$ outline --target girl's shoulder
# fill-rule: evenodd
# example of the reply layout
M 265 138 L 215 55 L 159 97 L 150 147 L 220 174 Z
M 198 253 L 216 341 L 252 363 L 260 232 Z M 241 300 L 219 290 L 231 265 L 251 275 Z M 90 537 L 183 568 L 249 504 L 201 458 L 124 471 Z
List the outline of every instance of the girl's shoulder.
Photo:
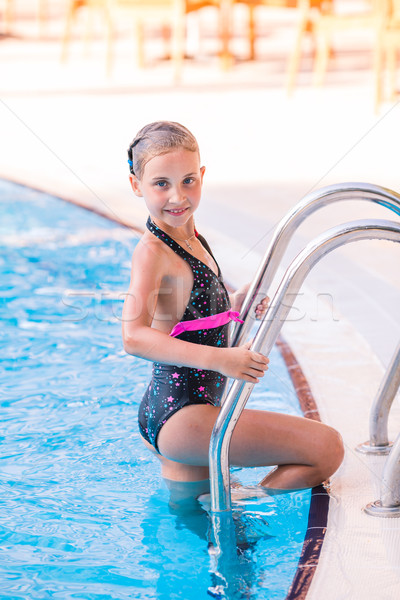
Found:
M 152 270 L 163 270 L 165 266 L 167 268 L 168 256 L 166 245 L 149 232 L 145 231 L 136 246 L 132 258 L 132 265 L 141 268 L 151 271 Z

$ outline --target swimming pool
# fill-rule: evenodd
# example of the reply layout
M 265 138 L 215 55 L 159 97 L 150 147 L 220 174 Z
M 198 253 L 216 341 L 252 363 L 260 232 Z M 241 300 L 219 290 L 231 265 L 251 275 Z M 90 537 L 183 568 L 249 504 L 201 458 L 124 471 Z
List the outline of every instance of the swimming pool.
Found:
M 0 245 L 1 327 L 0 370 L 1 431 L 0 596 L 12 599 L 165 599 L 200 600 L 224 592 L 226 598 L 285 599 L 295 575 L 307 527 L 311 494 L 310 490 L 234 503 L 234 513 L 238 528 L 238 549 L 233 582 L 222 582 L 214 563 L 210 541 L 210 518 L 200 504 L 189 512 L 169 506 L 167 490 L 159 474 L 158 461 L 141 445 L 136 422 L 137 408 L 150 376 L 151 364 L 124 354 L 119 326 L 123 298 L 129 279 L 131 254 L 137 240 L 132 232 L 90 212 L 34 190 L 2 181 L 0 185 Z M 274 348 L 268 376 L 255 389 L 248 406 L 301 415 L 295 390 L 279 351 Z M 235 469 L 234 476 L 246 485 L 258 482 L 267 469 Z

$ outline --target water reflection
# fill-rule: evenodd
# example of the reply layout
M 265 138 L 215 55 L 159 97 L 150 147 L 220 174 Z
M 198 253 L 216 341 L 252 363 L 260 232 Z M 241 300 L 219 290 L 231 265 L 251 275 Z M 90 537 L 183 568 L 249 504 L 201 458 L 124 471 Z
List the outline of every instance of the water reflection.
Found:
M 199 501 L 188 493 L 196 488 L 204 493 L 208 490 L 208 482 L 200 482 L 188 485 L 188 489 L 184 490 L 184 484 L 179 484 L 176 489 L 164 483 L 148 499 L 146 515 L 142 522 L 144 553 L 146 567 L 152 562 L 153 572 L 151 576 L 157 578 L 156 586 L 157 598 L 164 600 L 175 598 L 197 599 L 207 592 L 209 596 L 216 598 L 228 598 L 232 600 L 242 600 L 256 597 L 263 577 L 263 572 L 258 563 L 257 545 L 276 536 L 264 515 L 248 510 L 245 504 L 238 502 L 234 504 L 234 511 L 212 516 Z M 276 510 L 275 499 L 268 498 L 269 509 L 271 513 Z M 257 507 L 262 508 L 258 502 Z

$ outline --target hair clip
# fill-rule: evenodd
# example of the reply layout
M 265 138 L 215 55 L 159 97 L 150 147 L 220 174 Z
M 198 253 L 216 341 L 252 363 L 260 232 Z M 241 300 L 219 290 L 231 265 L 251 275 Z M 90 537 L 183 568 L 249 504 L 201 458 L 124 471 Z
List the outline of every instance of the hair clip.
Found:
M 135 175 L 133 167 L 133 161 L 130 159 L 127 160 L 127 161 L 130 167 L 130 173 L 133 175 Z

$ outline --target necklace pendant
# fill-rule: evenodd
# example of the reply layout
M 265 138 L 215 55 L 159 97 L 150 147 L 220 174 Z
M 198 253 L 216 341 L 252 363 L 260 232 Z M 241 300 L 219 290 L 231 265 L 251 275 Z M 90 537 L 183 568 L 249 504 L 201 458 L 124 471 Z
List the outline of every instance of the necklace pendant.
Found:
M 185 240 L 185 242 L 188 248 L 192 251 L 193 251 L 193 249 L 191 245 L 188 240 Z

